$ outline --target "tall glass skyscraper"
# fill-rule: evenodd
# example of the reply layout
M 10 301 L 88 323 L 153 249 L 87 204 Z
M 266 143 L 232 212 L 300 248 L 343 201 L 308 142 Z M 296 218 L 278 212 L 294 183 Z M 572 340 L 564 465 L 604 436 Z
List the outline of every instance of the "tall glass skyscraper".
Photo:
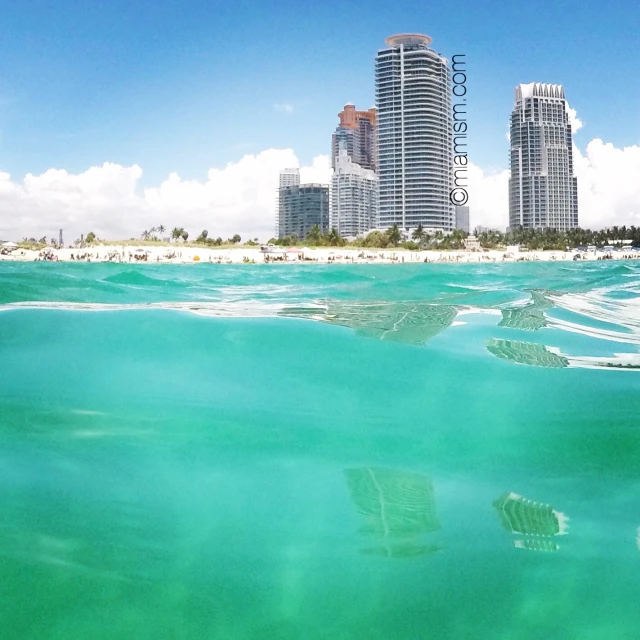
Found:
M 515 104 L 511 115 L 510 136 L 510 155 L 511 175 L 509 183 L 509 227 L 514 228 L 520 226 L 526 228 L 568 230 L 578 227 L 577 178 L 573 174 L 572 134 L 564 92 L 562 85 L 531 83 L 522 84 L 515 88 Z
M 418 34 L 403 34 L 386 38 L 386 48 L 379 51 L 376 58 L 377 154 L 377 171 L 379 175 L 379 223 L 381 228 L 388 228 L 395 224 L 404 229 L 413 229 L 419 225 L 431 229 L 453 230 L 455 225 L 454 207 L 449 198 L 452 187 L 453 153 L 453 130 L 451 100 L 451 75 L 447 60 L 430 48 L 431 38 Z

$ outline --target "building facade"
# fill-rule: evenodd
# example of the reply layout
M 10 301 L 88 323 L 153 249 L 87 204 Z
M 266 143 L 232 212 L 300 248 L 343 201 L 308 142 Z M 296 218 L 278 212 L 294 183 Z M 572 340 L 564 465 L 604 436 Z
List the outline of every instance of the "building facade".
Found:
M 520 226 L 526 228 L 568 230 L 578 227 L 577 179 L 573 170 L 572 133 L 564 91 L 561 85 L 532 83 L 519 85 L 515 90 L 515 102 L 510 125 L 510 158 L 511 176 L 509 182 L 509 227 L 514 228 Z
M 448 60 L 428 47 L 432 40 L 427 36 L 416 34 L 402 34 L 386 38 L 387 47 L 379 51 L 376 58 L 377 154 L 377 170 L 379 177 L 379 223 L 381 228 L 388 228 L 395 224 L 404 229 L 412 229 L 421 225 L 426 229 L 452 230 L 455 225 L 454 207 L 449 198 L 452 187 L 453 153 L 453 129 L 451 99 L 451 76 Z
M 300 184 L 300 173 L 298 168 L 289 168 L 280 171 L 279 178 L 279 188 L 291 186 L 296 186 Z
M 330 218 L 330 227 L 335 229 L 344 237 L 353 237 L 364 234 L 378 226 L 378 177 L 374 171 L 362 167 L 353 161 L 345 148 L 341 147 L 334 164 L 330 196 L 331 203 Z
M 322 233 L 327 233 L 329 229 L 329 190 L 328 185 L 314 184 L 308 184 L 285 186 L 279 190 L 279 221 L 278 236 L 283 237 L 295 234 L 299 239 L 304 239 L 315 225 L 319 226 Z
M 468 233 L 470 232 L 469 213 L 469 206 L 455 206 L 455 229 Z
M 338 113 L 339 123 L 332 137 L 332 166 L 335 170 L 335 163 L 338 157 L 340 149 L 344 148 L 355 163 L 366 169 L 375 170 L 376 154 L 375 140 L 376 112 L 375 108 L 364 111 L 358 111 L 353 104 L 346 104 L 342 112 Z
M 283 189 L 292 186 L 298 186 L 300 183 L 300 174 L 298 168 L 288 168 L 280 171 L 279 176 L 279 182 L 276 205 L 275 238 L 285 235 L 280 233 L 281 226 L 284 224 L 284 210 Z

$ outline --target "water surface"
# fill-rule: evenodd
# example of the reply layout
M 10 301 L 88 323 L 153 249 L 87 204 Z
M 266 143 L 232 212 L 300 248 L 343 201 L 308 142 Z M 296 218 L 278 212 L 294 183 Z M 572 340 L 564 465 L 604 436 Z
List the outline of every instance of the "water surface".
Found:
M 1 637 L 31 639 L 140 638 L 417 639 L 637 639 L 640 635 L 640 553 L 637 540 L 640 523 L 640 267 L 635 263 L 538 263 L 494 265 L 218 265 L 4 264 L 0 264 L 0 622 Z

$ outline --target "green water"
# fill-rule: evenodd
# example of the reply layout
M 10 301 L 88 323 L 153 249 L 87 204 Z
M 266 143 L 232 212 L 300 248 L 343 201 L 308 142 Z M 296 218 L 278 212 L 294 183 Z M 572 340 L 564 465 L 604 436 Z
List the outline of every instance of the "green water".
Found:
M 2 639 L 402 639 L 473 640 L 634 639 L 640 638 L 640 420 L 640 267 L 633 263 L 471 265 L 311 266 L 24 264 L 0 263 L 0 633 Z

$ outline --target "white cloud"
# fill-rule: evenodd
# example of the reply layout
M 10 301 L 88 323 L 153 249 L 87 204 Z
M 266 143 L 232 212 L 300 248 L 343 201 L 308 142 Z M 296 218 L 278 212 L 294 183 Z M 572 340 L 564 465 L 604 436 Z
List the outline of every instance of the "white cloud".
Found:
M 274 110 L 288 114 L 292 114 L 293 113 L 295 109 L 293 105 L 289 103 L 278 103 L 273 105 Z
M 571 125 L 573 135 L 574 134 L 583 127 L 583 122 L 578 118 L 576 110 L 572 108 L 567 105 L 567 109 L 570 123 Z
M 472 229 L 478 225 L 488 226 L 493 228 L 504 229 L 508 224 L 508 186 L 509 170 L 504 170 L 498 173 L 487 174 L 479 167 L 470 162 L 468 174 L 468 185 L 470 216 L 470 225 Z
M 329 155 L 321 155 L 316 157 L 315 157 L 310 167 L 301 167 L 300 174 L 301 183 L 314 183 L 329 184 L 331 180 L 332 169 L 331 168 L 331 161 Z
M 616 225 L 640 225 L 640 146 L 636 145 L 617 149 L 610 143 L 606 143 L 599 139 L 594 139 L 587 145 L 586 154 L 582 155 L 578 149 L 574 147 L 574 157 L 575 171 L 578 178 L 579 216 L 580 226 L 587 228 L 598 228 Z
M 65 171 L 52 169 L 38 176 L 28 174 L 21 183 L 12 181 L 9 174 L 0 172 L 0 238 L 5 239 L 47 235 L 56 237 L 59 228 L 64 229 L 65 239 L 70 241 L 92 230 L 100 237 L 111 238 L 138 237 L 143 230 L 161 224 L 167 227 L 182 226 L 193 235 L 206 228 L 211 236 L 228 237 L 239 232 L 244 238 L 257 237 L 267 239 L 273 235 L 279 169 L 299 166 L 299 162 L 292 149 L 270 149 L 255 155 L 246 155 L 239 161 L 220 169 L 210 169 L 205 181 L 183 180 L 174 172 L 157 187 L 141 190 L 138 185 L 143 172 L 139 166 L 125 167 L 109 162 L 79 174 L 70 174 Z M 317 156 L 310 167 L 300 167 L 303 181 L 328 183 L 330 173 L 328 156 Z

